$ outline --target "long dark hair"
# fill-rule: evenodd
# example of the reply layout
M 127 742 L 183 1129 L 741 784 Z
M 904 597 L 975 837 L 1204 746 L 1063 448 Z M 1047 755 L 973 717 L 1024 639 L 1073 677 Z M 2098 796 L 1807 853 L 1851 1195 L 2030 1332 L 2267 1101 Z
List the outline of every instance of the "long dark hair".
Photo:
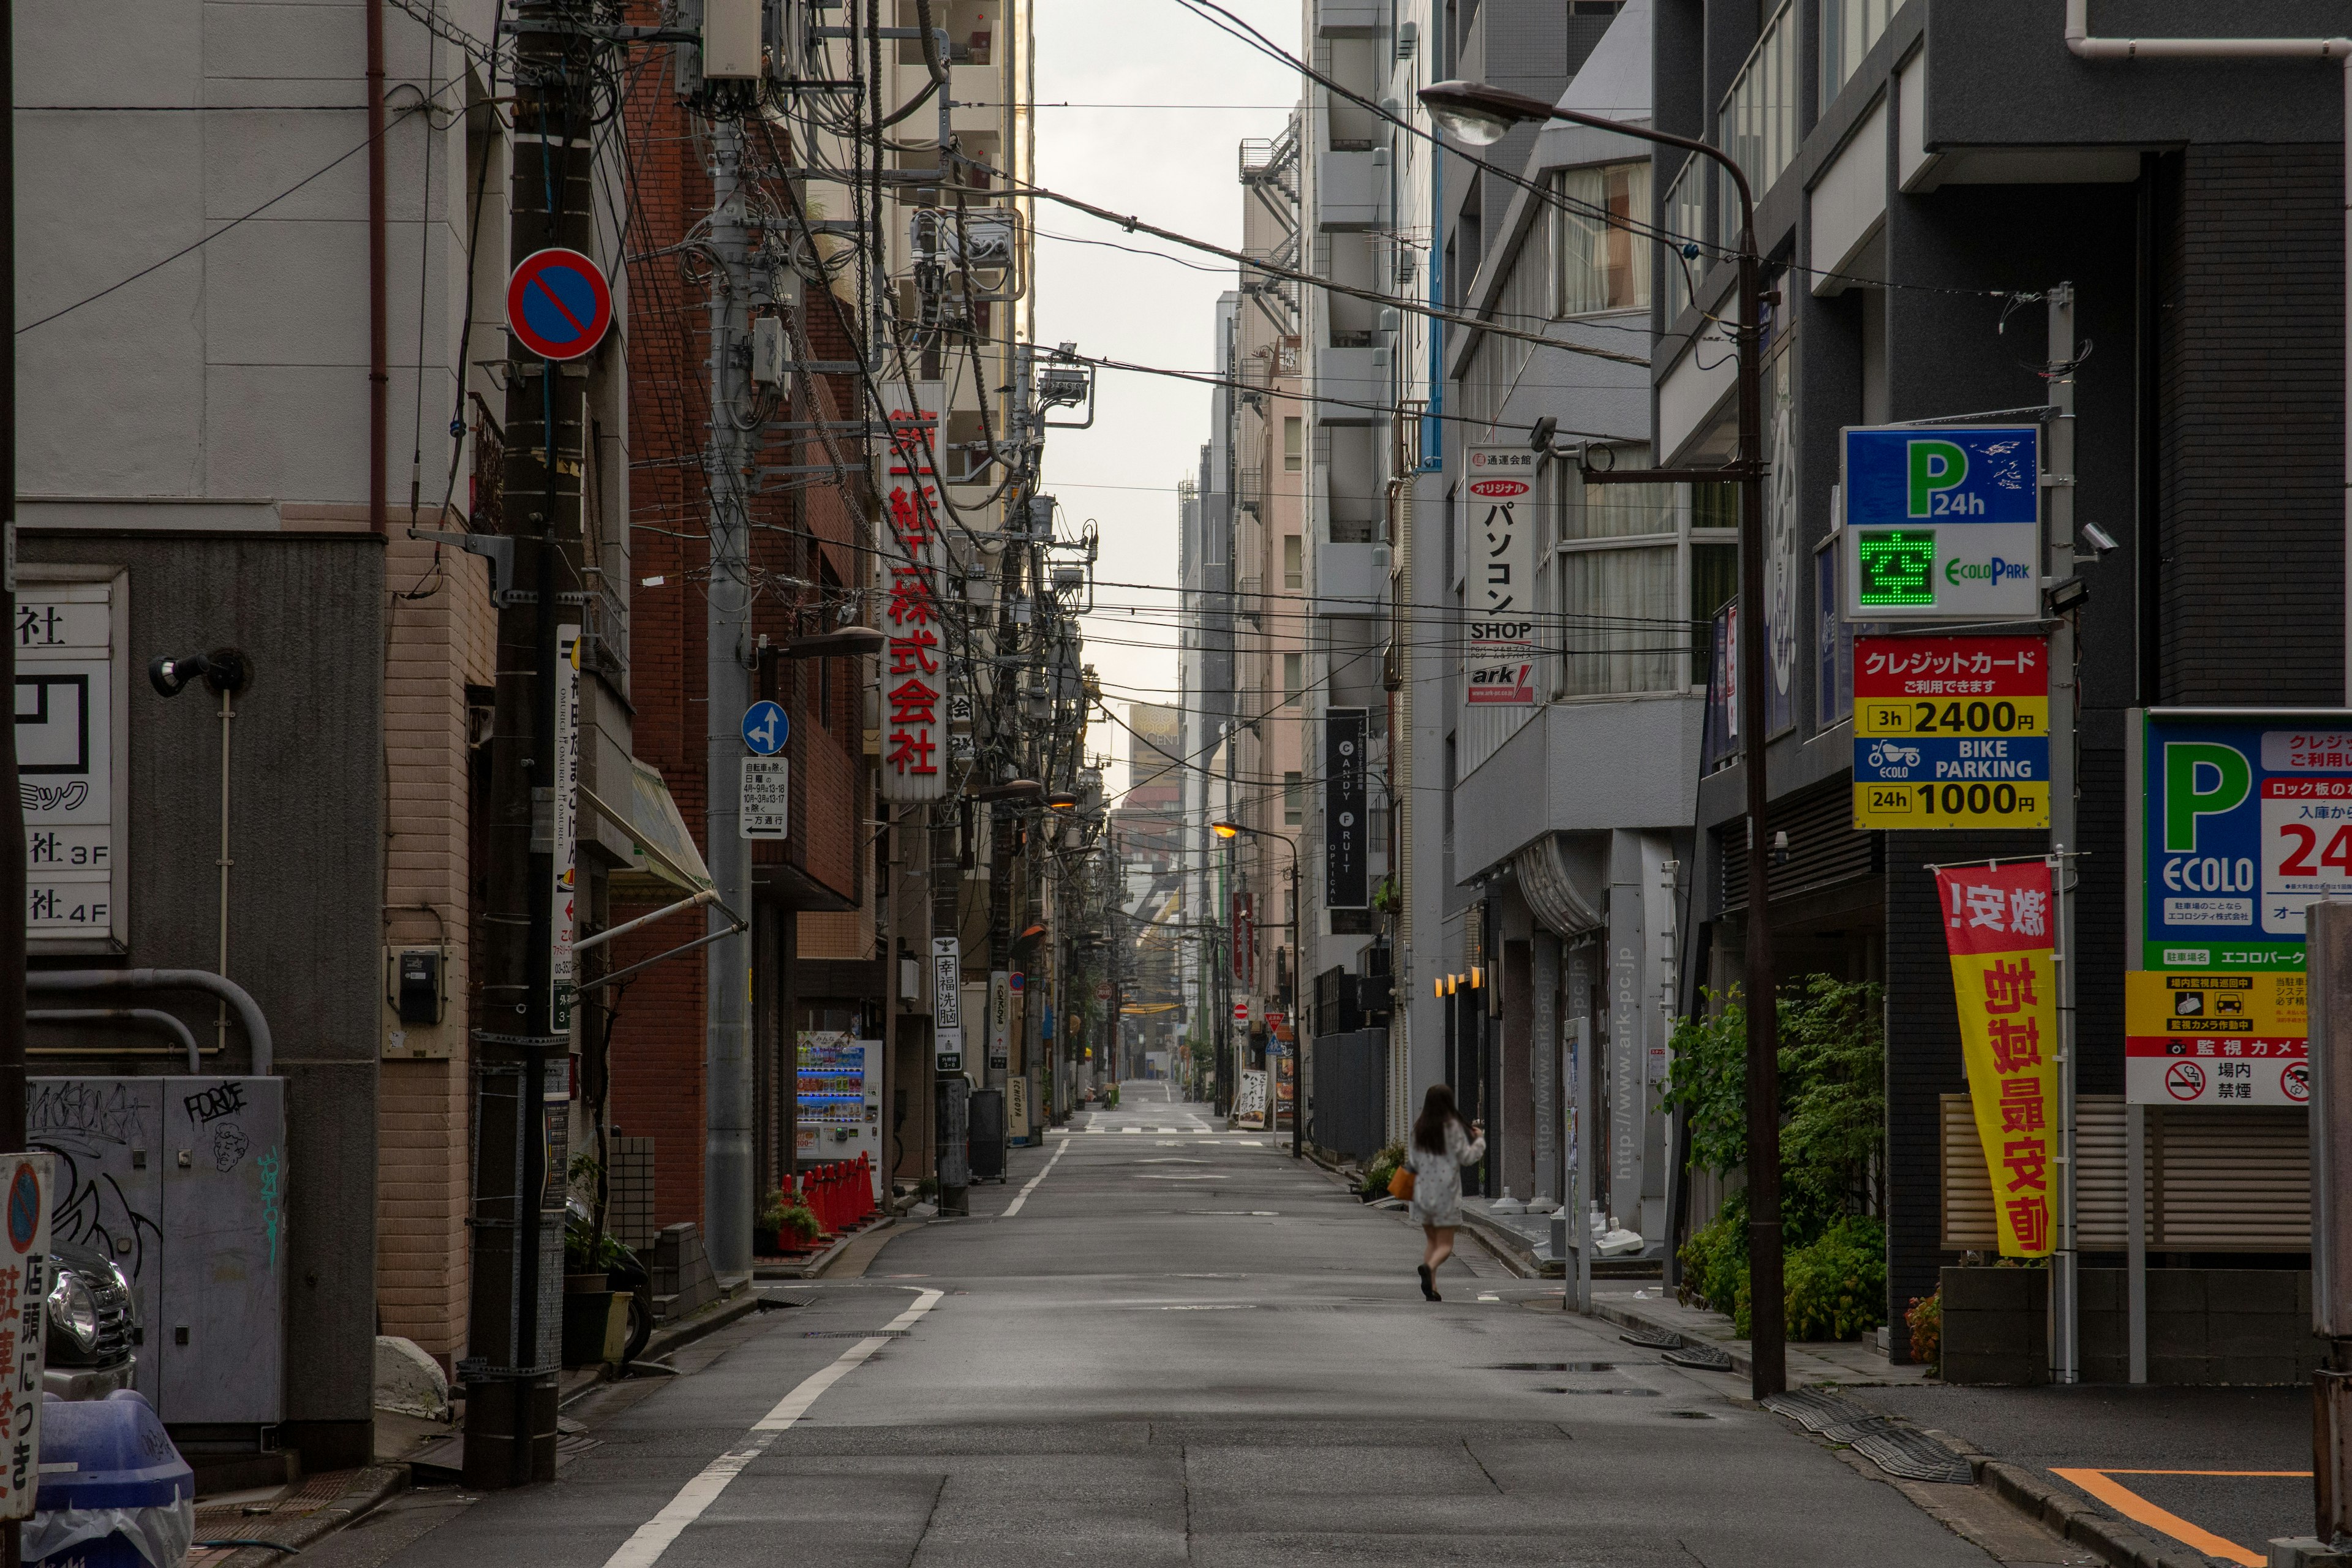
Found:
M 1423 1108 L 1412 1127 L 1412 1143 L 1418 1149 L 1431 1153 L 1444 1154 L 1447 1145 L 1446 1131 L 1449 1123 L 1460 1122 L 1462 1119 L 1450 1087 L 1442 1082 L 1432 1084 L 1426 1092 Z

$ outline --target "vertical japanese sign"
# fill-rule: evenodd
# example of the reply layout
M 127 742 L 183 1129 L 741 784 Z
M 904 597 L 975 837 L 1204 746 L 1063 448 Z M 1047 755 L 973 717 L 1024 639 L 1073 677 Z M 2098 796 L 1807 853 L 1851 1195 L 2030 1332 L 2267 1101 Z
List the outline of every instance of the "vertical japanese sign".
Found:
M 936 1070 L 944 1074 L 963 1071 L 963 1020 L 961 1015 L 961 974 L 960 938 L 950 936 L 931 939 L 932 997 Z
M 1012 1016 L 1012 987 L 1009 971 L 992 971 L 990 977 L 987 1057 L 987 1068 L 993 1072 L 1009 1069 L 1009 1047 Z
M 2306 1105 L 2309 1098 L 2306 977 L 2301 973 L 2139 971 L 2126 973 L 2126 1099 L 2135 1104 Z
M 29 573 L 18 590 L 14 629 L 16 672 L 15 719 L 26 846 L 27 937 L 35 951 L 82 952 L 117 950 L 127 941 L 127 801 L 123 796 L 124 719 L 116 679 L 116 643 L 126 614 L 124 576 L 106 581 L 51 582 L 32 579 Z
M 1368 721 L 1366 709 L 1331 709 L 1326 714 L 1323 812 L 1326 906 L 1334 909 L 1362 909 L 1369 905 L 1367 800 L 1365 758 Z
M 45 1309 L 51 1237 L 50 1217 L 54 1155 L 37 1153 L 7 1155 L 9 1176 L 5 1204 L 6 1247 L 0 1249 L 0 1384 L 5 1384 L 7 1403 L 7 1461 L 0 1469 L 0 1519 L 23 1520 L 31 1516 L 37 1493 L 46 1342 Z
M 893 803 L 928 802 L 947 795 L 949 748 L 945 709 L 949 684 L 942 638 L 943 616 L 938 593 L 940 544 L 937 531 L 940 500 L 929 427 L 923 422 L 937 416 L 909 398 L 907 406 L 890 409 L 891 447 L 886 457 L 885 504 L 889 517 L 889 542 L 881 558 L 887 578 L 882 622 L 888 647 L 882 678 L 881 797 Z
M 2047 827 L 2050 804 L 2049 662 L 2047 638 L 2021 636 L 1862 637 L 1853 641 L 1853 824 L 1856 829 L 1899 828 Z
M 1970 1099 L 1988 1169 L 2003 1257 L 2041 1257 L 2051 1250 L 2053 1180 L 2056 1174 L 2057 1031 L 2052 929 L 2054 910 L 2050 864 L 2039 861 L 1942 869 L 1937 873 Z
M 572 1026 L 578 963 L 573 949 L 576 929 L 576 816 L 580 776 L 580 672 L 581 626 L 564 624 L 557 628 L 558 652 L 555 699 L 555 770 L 551 815 L 551 988 L 550 1016 L 552 1032 L 566 1033 Z
M 1533 492 L 1537 454 L 1524 447 L 1470 447 L 1466 455 L 1469 476 L 1463 491 L 1465 551 L 1465 702 L 1474 705 L 1532 706 L 1536 700 L 1534 674 L 1535 541 L 1537 521 Z

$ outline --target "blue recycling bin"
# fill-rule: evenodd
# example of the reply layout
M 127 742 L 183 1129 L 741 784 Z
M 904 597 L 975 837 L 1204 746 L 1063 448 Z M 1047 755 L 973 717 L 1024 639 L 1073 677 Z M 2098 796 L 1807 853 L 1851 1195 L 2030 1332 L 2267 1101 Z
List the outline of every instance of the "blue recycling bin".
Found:
M 29 1568 L 176 1568 L 194 1533 L 194 1477 L 152 1407 L 134 1390 L 121 1390 L 97 1401 L 45 1400 L 42 1415 L 41 1468 L 34 1514 L 25 1529 L 25 1559 Z

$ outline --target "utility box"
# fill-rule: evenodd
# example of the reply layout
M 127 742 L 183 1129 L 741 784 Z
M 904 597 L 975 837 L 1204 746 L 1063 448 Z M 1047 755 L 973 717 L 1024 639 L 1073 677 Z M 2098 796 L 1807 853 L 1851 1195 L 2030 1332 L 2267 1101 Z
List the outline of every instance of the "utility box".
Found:
M 32 1147 L 58 1156 L 52 1234 L 110 1256 L 131 1282 L 143 1331 L 134 1384 L 168 1424 L 263 1426 L 282 1420 L 287 1194 L 284 1079 L 249 1077 L 34 1078 L 27 1082 L 27 1133 Z

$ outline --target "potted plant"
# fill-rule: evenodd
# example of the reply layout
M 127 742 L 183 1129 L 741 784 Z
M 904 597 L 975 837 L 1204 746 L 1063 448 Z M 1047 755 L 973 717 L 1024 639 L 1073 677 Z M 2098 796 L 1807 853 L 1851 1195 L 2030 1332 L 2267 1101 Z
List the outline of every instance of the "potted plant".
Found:
M 788 1201 L 781 1191 L 772 1194 L 762 1212 L 755 1245 L 763 1255 L 777 1256 L 805 1249 L 820 1236 L 822 1227 L 813 1211 L 801 1203 Z

